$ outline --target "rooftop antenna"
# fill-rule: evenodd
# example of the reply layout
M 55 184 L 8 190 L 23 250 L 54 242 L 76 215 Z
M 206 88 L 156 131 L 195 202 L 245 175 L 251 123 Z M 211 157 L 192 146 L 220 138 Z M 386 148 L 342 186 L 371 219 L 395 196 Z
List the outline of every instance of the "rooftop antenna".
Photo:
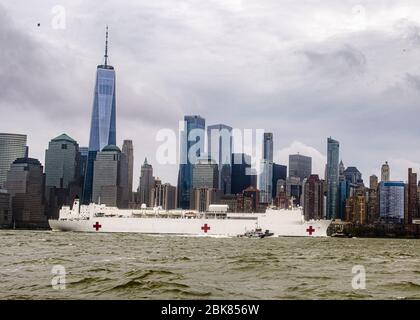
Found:
M 107 66 L 108 60 L 108 25 L 106 25 L 106 35 L 105 50 L 105 56 L 104 54 L 105 62 L 105 66 Z

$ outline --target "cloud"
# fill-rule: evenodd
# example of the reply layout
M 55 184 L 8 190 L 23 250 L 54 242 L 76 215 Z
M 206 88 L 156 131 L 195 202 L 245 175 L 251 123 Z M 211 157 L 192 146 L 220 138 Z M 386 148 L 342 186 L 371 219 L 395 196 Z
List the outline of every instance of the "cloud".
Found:
M 322 178 L 324 177 L 325 173 L 326 156 L 324 155 L 316 149 L 303 143 L 299 141 L 293 141 L 289 146 L 276 151 L 274 155 L 274 162 L 281 164 L 289 165 L 288 160 L 289 162 L 289 155 L 294 154 L 299 154 L 311 157 L 312 159 L 312 173 L 317 174 Z
M 159 165 L 153 160 L 157 145 L 154 135 L 161 128 L 176 128 L 184 114 L 201 114 L 208 124 L 225 123 L 239 129 L 254 128 L 273 132 L 280 163 L 288 163 L 287 152 L 300 152 L 314 157 L 314 171 L 323 177 L 327 136 L 332 136 L 341 142 L 341 157 L 346 165 L 356 165 L 365 177 L 380 170 L 380 165 L 387 159 L 403 159 L 416 163 L 420 156 L 418 114 L 420 97 L 420 71 L 417 66 L 420 53 L 420 3 L 408 0 L 403 5 L 396 1 L 364 1 L 363 7 L 351 0 L 343 1 L 223 1 L 215 0 L 210 2 L 157 0 L 153 1 L 61 1 L 67 12 L 67 26 L 64 31 L 50 28 L 51 10 L 55 3 L 48 1 L 35 5 L 27 0 L 3 3 L 0 7 L 0 42 L 6 44 L 0 52 L 0 112 L 7 115 L 9 121 L 2 123 L 1 131 L 28 133 L 31 155 L 43 160 L 48 141 L 64 131 L 83 145 L 88 143 L 95 71 L 103 56 L 104 26 L 110 24 L 110 60 L 116 69 L 117 81 L 117 140 L 134 139 L 136 182 L 145 156 L 155 167 L 155 174 L 172 183 L 176 183 L 177 167 Z M 407 162 L 396 161 L 394 179 L 405 179 Z M 40 20 L 41 28 L 35 27 Z

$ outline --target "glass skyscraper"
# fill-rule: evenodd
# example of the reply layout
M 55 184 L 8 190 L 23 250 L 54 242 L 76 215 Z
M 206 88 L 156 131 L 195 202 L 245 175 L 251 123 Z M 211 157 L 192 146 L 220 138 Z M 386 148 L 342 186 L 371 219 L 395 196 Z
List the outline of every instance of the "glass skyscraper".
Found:
M 259 180 L 260 198 L 261 202 L 267 203 L 271 203 L 272 199 L 273 179 L 273 133 L 264 133 L 263 138 L 263 158 L 261 162 L 261 172 L 259 176 Z
M 115 71 L 113 66 L 108 65 L 108 26 L 106 34 L 105 57 L 104 65 L 98 65 L 97 67 L 91 123 L 88 158 L 83 195 L 83 203 L 89 203 L 92 199 L 92 186 L 94 167 L 93 169 L 94 162 L 96 158 L 96 154 L 106 146 L 111 145 L 116 145 L 116 86 Z
M 0 133 L 0 189 L 5 182 L 6 181 L 7 173 L 10 168 L 13 161 L 19 158 L 25 157 L 26 150 L 27 136 L 20 134 Z
M 230 194 L 231 190 L 231 165 L 233 137 L 232 136 L 232 127 L 222 124 L 212 125 L 207 127 L 208 149 L 208 153 L 212 160 L 216 162 L 218 166 L 218 184 L 217 188 L 224 194 Z
M 339 142 L 331 138 L 328 138 L 327 145 L 327 168 L 326 172 L 327 176 L 327 219 L 336 219 L 339 207 L 338 203 L 339 199 Z
M 192 191 L 192 184 L 193 166 L 198 160 L 204 152 L 205 120 L 205 119 L 197 115 L 184 116 L 184 128 L 181 135 L 180 148 L 181 146 L 180 157 L 180 165 L 178 177 L 178 207 L 189 210 Z

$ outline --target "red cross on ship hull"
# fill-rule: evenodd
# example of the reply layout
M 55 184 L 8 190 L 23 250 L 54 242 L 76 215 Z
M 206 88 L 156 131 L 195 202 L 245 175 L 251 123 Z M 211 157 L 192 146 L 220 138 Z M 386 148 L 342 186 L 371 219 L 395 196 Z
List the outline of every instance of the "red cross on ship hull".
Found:
M 209 232 L 207 231 L 210 230 L 210 227 L 207 223 L 205 224 L 201 227 L 201 231 L 202 229 L 205 233 Z
M 93 226 L 94 229 L 95 227 L 96 231 L 99 231 L 100 228 L 102 228 L 102 225 L 99 224 L 99 222 L 96 222 Z
M 308 229 L 306 229 L 306 233 L 307 231 L 309 235 L 312 236 L 312 234 L 317 230 L 313 229 L 312 225 L 311 227 L 310 225 Z

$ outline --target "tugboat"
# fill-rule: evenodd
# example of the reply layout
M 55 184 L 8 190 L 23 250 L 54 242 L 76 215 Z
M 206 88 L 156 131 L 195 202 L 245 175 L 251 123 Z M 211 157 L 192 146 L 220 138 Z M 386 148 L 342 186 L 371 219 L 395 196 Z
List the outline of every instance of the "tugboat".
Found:
M 274 234 L 275 233 L 271 233 L 268 229 L 267 231 L 266 229 L 264 233 L 260 227 L 258 227 L 255 229 L 250 231 L 246 231 L 243 235 L 239 235 L 238 237 L 257 238 L 261 238 L 260 239 L 267 237 L 273 236 Z

